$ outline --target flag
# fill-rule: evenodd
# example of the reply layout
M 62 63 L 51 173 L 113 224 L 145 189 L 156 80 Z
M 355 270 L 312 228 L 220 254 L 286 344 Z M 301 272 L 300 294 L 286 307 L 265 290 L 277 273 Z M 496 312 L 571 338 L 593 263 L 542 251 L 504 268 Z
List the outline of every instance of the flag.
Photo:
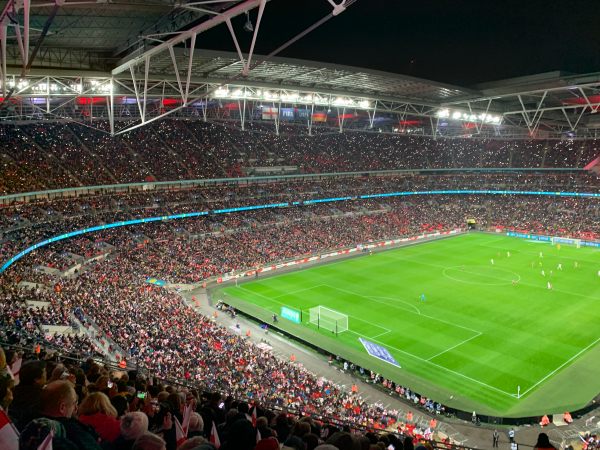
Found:
M 312 121 L 315 122 L 327 122 L 327 113 L 325 112 L 316 112 L 312 114 Z
M 181 424 L 177 418 L 178 417 L 174 416 L 174 420 L 176 432 L 176 446 L 178 447 L 184 442 L 185 442 L 187 438 L 186 434 L 183 429 Z
M 54 430 L 50 428 L 50 431 L 42 443 L 39 445 L 37 450 L 53 450 L 53 444 Z
M 183 415 L 183 422 L 182 426 L 183 432 L 187 438 L 189 428 L 190 418 L 191 420 L 192 408 L 192 404 L 190 404 L 185 407 Z
M 277 107 L 263 107 L 262 110 L 262 119 L 265 120 L 275 120 L 278 118 L 279 112 Z
M 0 408 L 0 448 L 4 450 L 19 450 L 19 436 L 17 431 L 4 410 Z
M 218 450 L 220 447 L 220 441 L 216 427 L 214 420 L 213 422 L 209 440 Z
M 14 380 L 16 386 L 19 382 L 19 374 L 22 363 L 22 357 L 20 357 L 15 361 L 14 361 L 12 365 L 8 368 L 8 371 L 12 376 Z
M 256 428 L 257 422 L 257 411 L 256 404 L 253 409 L 251 419 L 252 425 L 255 429 Z

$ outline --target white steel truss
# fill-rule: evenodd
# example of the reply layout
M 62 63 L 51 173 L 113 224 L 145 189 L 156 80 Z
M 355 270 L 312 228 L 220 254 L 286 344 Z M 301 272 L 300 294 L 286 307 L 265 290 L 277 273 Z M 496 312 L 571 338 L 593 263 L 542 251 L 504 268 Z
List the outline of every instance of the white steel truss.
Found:
M 561 90 L 522 92 L 500 96 L 479 98 L 437 106 L 406 101 L 348 96 L 342 97 L 335 93 L 285 88 L 269 88 L 240 84 L 222 84 L 192 77 L 185 71 L 178 71 L 171 77 L 155 77 L 146 72 L 148 65 L 144 64 L 142 76 L 138 78 L 139 72 L 130 70 L 129 76 L 93 75 L 86 76 L 44 75 L 30 74 L 24 77 L 14 73 L 7 75 L 1 89 L 13 89 L 13 97 L 0 111 L 0 120 L 11 121 L 50 119 L 91 120 L 95 118 L 141 120 L 145 123 L 170 115 L 181 117 L 196 117 L 200 120 L 224 119 L 226 106 L 236 104 L 235 111 L 229 115 L 229 119 L 235 118 L 244 128 L 247 120 L 261 120 L 260 107 L 271 107 L 278 112 L 273 121 L 274 132 L 278 133 L 282 122 L 286 121 L 306 125 L 308 133 L 312 133 L 315 122 L 315 114 L 324 114 L 334 122 L 331 126 L 342 132 L 359 126 L 363 128 L 436 137 L 535 138 L 596 138 L 600 129 L 600 115 L 595 114 L 600 107 L 600 83 L 565 88 Z M 474 121 L 468 126 L 462 121 L 440 118 L 439 111 L 443 108 L 462 111 L 471 116 L 492 113 L 501 115 L 502 123 L 490 124 Z M 293 110 L 297 118 L 281 117 L 283 109 Z M 115 134 L 127 131 L 113 125 Z M 562 102 L 556 104 L 558 98 L 563 98 Z
M 196 54 L 196 41 L 199 34 L 221 24 L 226 24 L 231 36 L 239 59 L 240 69 L 233 80 L 246 78 L 254 67 L 265 60 L 252 64 L 255 46 L 266 5 L 269 0 L 245 0 L 220 13 L 213 12 L 213 16 L 188 30 L 181 32 L 139 55 L 129 58 L 111 71 L 112 77 L 123 77 L 124 73 L 129 73 L 139 111 L 140 122 L 116 133 L 118 134 L 126 132 L 176 112 L 183 108 L 187 108 L 190 104 L 207 97 L 211 92 L 202 92 L 197 88 L 192 88 L 192 78 Z M 169 54 L 171 65 L 171 72 L 175 77 L 177 94 L 181 101 L 181 105 L 152 117 L 147 116 L 148 87 L 151 81 L 153 59 L 158 59 L 164 52 Z M 245 30 L 254 33 L 247 54 L 243 53 L 232 23 L 232 19 L 255 8 L 259 9 L 255 23 L 246 23 Z M 343 0 L 339 3 L 327 0 L 333 8 L 332 12 L 269 54 L 267 58 L 271 57 L 333 17 L 341 13 L 356 0 Z M 241 114 L 241 127 L 245 126 L 248 98 L 244 96 L 239 98 Z M 190 3 L 186 7 L 206 12 L 202 6 L 217 0 L 207 0 Z M 176 54 L 176 48 L 185 44 L 184 59 Z M 275 122 L 277 132 L 279 132 L 279 118 Z M 216 85 L 215 90 L 221 87 Z

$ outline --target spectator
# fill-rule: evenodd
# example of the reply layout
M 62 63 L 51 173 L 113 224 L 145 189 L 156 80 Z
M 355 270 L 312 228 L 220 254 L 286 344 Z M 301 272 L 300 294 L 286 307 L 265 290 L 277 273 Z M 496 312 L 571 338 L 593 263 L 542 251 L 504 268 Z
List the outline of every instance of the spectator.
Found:
M 109 442 L 113 442 L 118 438 L 121 433 L 119 420 L 117 418 L 117 411 L 112 405 L 108 397 L 103 392 L 95 392 L 90 394 L 83 400 L 78 409 L 79 415 L 79 420 L 84 424 L 92 426 L 100 437 L 104 440 Z
M 227 436 L 221 447 L 222 450 L 253 450 L 256 443 L 256 433 L 250 422 L 244 418 L 241 418 L 233 422 L 227 434 Z
M 63 425 L 57 421 L 46 418 L 37 418 L 28 423 L 19 436 L 19 450 L 39 450 L 42 444 L 50 432 L 54 433 L 52 440 L 52 448 L 56 450 L 77 450 L 77 446 L 67 439 L 65 429 Z
M 535 443 L 534 449 L 539 450 L 552 450 L 552 449 L 556 450 L 556 446 L 555 448 L 550 442 L 548 435 L 545 433 L 539 433 L 536 444 Z
M 13 400 L 9 414 L 14 424 L 19 430 L 23 429 L 28 422 L 36 418 L 41 416 L 42 408 L 42 396 L 43 388 L 46 383 L 46 363 L 43 361 L 27 361 L 21 366 L 19 374 L 19 383 L 15 388 L 13 392 Z
M 77 407 L 77 397 L 72 383 L 68 381 L 53 381 L 44 388 L 42 394 L 42 412 L 44 416 L 60 423 L 64 426 L 66 432 L 66 436 L 79 450 L 87 450 L 102 449 L 99 443 L 100 439 L 93 428 L 82 423 L 74 417 Z
M 146 432 L 137 437 L 132 447 L 132 450 L 166 450 L 166 444 L 164 440 L 159 436 L 152 433 Z
M 188 437 L 200 436 L 204 436 L 204 423 L 201 415 L 195 412 L 192 412 L 190 419 L 188 433 Z
M 148 418 L 143 412 L 129 412 L 121 420 L 120 430 L 121 428 L 121 434 L 115 442 L 115 448 L 118 450 L 124 450 L 133 448 L 138 438 L 148 433 Z
M 265 439 L 261 439 L 259 442 L 258 441 L 254 450 L 279 450 L 280 448 L 278 440 L 274 437 L 269 437 Z M 314 446 L 313 448 L 307 449 L 308 450 L 314 450 Z
M 206 444 L 209 442 L 204 438 L 199 436 L 193 437 L 189 437 L 188 435 L 188 438 L 184 443 L 177 447 L 177 450 L 190 450 L 195 449 L 202 445 Z

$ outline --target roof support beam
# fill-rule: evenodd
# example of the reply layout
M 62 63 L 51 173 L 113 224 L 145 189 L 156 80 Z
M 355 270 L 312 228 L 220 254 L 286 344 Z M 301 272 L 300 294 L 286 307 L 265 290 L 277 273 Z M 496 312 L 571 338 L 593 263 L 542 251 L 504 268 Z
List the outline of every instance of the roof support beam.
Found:
M 172 47 L 182 43 L 194 35 L 199 34 L 225 22 L 227 20 L 245 13 L 245 12 L 257 7 L 266 0 L 246 0 L 246 1 L 233 7 L 219 15 L 211 18 L 206 21 L 199 24 L 189 30 L 180 33 L 176 36 L 163 43 L 120 65 L 111 71 L 113 75 L 118 75 L 126 70 L 139 64 L 147 57 L 151 57 L 160 53 Z

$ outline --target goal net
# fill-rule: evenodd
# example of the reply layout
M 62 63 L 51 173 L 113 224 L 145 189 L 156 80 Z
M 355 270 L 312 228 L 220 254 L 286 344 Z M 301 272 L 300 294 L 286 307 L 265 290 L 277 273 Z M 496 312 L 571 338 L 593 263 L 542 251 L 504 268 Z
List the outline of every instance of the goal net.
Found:
M 581 239 L 577 239 L 560 237 L 551 237 L 551 241 L 552 245 L 559 245 L 561 244 L 574 245 L 578 248 L 582 247 L 581 246 Z
M 337 334 L 348 330 L 348 316 L 340 312 L 321 306 L 317 306 L 309 309 L 309 322 L 317 326 L 320 330 L 322 328 Z

